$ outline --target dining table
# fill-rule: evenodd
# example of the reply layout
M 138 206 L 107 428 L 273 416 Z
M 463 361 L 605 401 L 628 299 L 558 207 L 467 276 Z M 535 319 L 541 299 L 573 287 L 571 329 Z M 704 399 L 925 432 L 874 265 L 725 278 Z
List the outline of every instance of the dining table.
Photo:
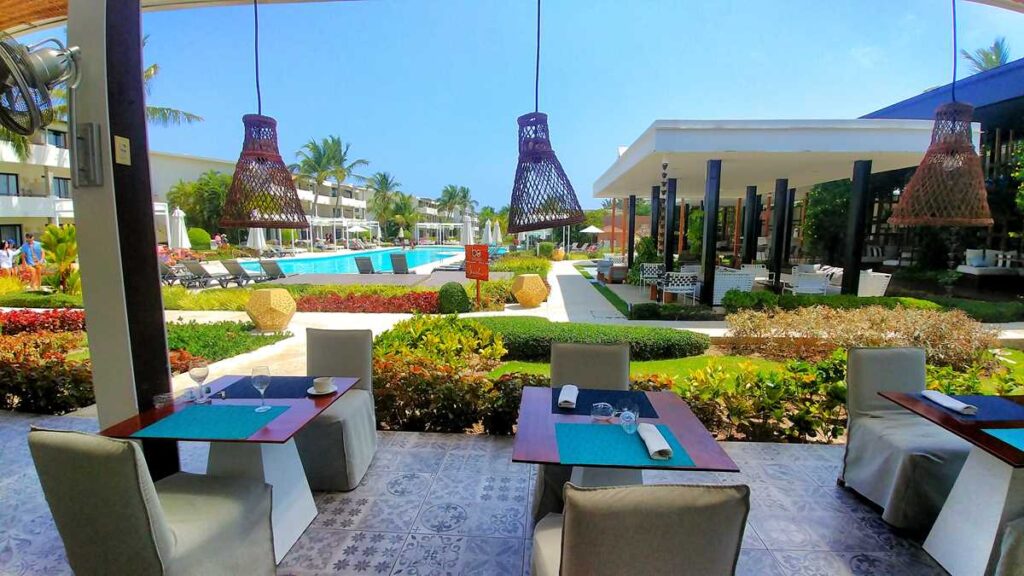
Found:
M 881 396 L 965 440 L 971 447 L 966 460 L 923 546 L 936 561 L 953 576 L 975 576 L 992 574 L 998 562 L 1004 529 L 1007 522 L 1024 516 L 1024 396 L 953 396 L 957 400 L 976 407 L 978 412 L 973 415 L 962 414 L 934 403 L 918 393 L 879 392 Z
M 739 468 L 681 398 L 675 393 L 663 391 L 617 391 L 580 388 L 576 408 L 566 409 L 558 407 L 560 388 L 524 387 L 520 406 L 512 456 L 512 462 L 572 466 L 572 482 L 582 486 L 604 486 L 642 484 L 642 470 L 656 470 L 739 472 Z M 621 426 L 618 417 L 605 422 L 595 421 L 590 414 L 593 402 L 606 402 L 614 406 L 620 405 L 625 400 L 639 408 L 638 423 L 647 423 L 655 426 L 672 449 L 672 457 L 668 459 L 655 459 L 650 456 L 638 433 L 629 433 Z
M 272 486 L 272 511 L 271 516 L 276 561 L 280 562 L 317 515 L 317 511 L 294 440 L 295 435 L 358 383 L 358 378 L 332 377 L 333 392 L 315 395 L 309 393 L 313 385 L 313 377 L 273 376 L 262 401 L 249 376 L 227 375 L 208 383 L 208 402 L 200 403 L 181 397 L 169 404 L 152 408 L 102 430 L 102 435 L 114 438 L 206 442 L 210 445 L 206 474 L 249 478 L 262 481 Z M 262 403 L 270 408 L 264 412 L 255 412 Z

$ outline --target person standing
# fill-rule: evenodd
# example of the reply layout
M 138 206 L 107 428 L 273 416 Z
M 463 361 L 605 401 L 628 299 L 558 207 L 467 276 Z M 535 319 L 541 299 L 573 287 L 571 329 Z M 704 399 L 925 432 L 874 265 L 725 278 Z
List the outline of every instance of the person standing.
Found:
M 42 275 L 45 262 L 42 246 L 34 240 L 34 235 L 30 233 L 25 235 L 25 241 L 20 250 L 22 257 L 23 266 L 28 269 L 31 275 L 31 281 L 30 285 L 34 289 L 40 288 Z
M 3 240 L 0 246 L 0 277 L 11 277 L 15 276 L 13 265 L 14 258 L 21 252 L 15 249 L 12 241 Z

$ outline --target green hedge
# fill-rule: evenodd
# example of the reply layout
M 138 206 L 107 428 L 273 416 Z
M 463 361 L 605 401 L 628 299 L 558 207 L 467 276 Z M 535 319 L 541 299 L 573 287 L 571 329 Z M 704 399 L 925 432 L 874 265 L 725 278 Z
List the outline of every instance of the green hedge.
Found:
M 973 318 L 981 322 L 992 323 L 1002 323 L 1024 321 L 1024 302 L 1018 301 L 993 302 L 946 297 L 933 297 L 931 301 L 947 308 L 954 308 L 962 310 Z
M 251 332 L 254 328 L 253 324 L 228 321 L 208 323 L 198 323 L 194 321 L 186 323 L 167 323 L 168 350 L 185 350 L 193 356 L 200 356 L 210 362 L 214 362 L 248 352 L 284 339 L 288 337 L 289 333 L 260 334 Z
M 538 257 L 528 253 L 511 253 L 505 255 L 490 265 L 490 270 L 497 272 L 511 272 L 515 276 L 526 274 L 537 274 L 542 278 L 546 278 L 551 268 L 551 263 L 547 259 Z
M 505 360 L 549 360 L 551 343 L 564 343 L 608 344 L 627 343 L 631 346 L 631 360 L 645 360 L 666 359 L 701 355 L 710 345 L 710 338 L 701 334 L 668 328 L 639 327 L 581 323 L 554 323 L 539 317 L 484 317 L 475 319 L 485 326 L 501 334 L 508 352 Z
M 194 250 L 209 250 L 211 245 L 212 239 L 210 234 L 206 230 L 199 228 L 189 228 L 187 231 L 187 236 L 191 245 Z
M 439 293 L 439 311 L 443 314 L 464 313 L 471 311 L 472 305 L 467 294 L 466 288 L 461 284 L 457 282 L 449 282 L 440 287 Z
M 0 307 L 25 308 L 79 308 L 83 307 L 81 295 L 71 295 L 59 293 L 27 292 L 13 292 L 0 295 Z
M 716 312 L 711 308 L 704 306 L 687 306 L 676 304 L 660 304 L 651 302 L 647 303 L 634 304 L 630 310 L 629 316 L 630 320 L 659 320 L 682 321 L 709 321 L 724 320 L 724 315 Z

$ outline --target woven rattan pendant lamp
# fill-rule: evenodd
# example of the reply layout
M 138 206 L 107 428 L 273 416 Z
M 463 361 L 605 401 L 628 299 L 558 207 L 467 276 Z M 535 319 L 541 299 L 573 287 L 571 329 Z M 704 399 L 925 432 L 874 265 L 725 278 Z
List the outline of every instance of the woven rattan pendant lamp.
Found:
M 248 228 L 276 228 L 287 229 L 306 228 L 308 223 L 300 202 L 292 177 L 279 152 L 275 119 L 263 115 L 259 79 L 259 37 L 258 0 L 253 0 L 255 41 L 256 88 L 258 113 L 244 115 L 242 119 L 245 130 L 242 150 L 236 166 L 223 211 L 220 224 L 225 227 Z
M 541 2 L 538 0 L 535 81 L 535 111 L 518 117 L 519 158 L 512 193 L 509 212 L 508 233 L 517 233 L 577 224 L 584 221 L 584 214 L 574 190 L 551 146 L 547 115 L 539 112 L 539 80 L 541 24 Z
M 971 124 L 974 109 L 971 105 L 956 101 L 957 38 L 956 21 L 956 0 L 952 0 L 953 40 L 953 81 L 951 85 L 951 102 L 940 106 L 936 111 L 931 142 L 922 161 L 904 190 L 888 221 L 892 225 L 911 226 L 989 226 L 993 224 L 980 159 L 973 146 Z

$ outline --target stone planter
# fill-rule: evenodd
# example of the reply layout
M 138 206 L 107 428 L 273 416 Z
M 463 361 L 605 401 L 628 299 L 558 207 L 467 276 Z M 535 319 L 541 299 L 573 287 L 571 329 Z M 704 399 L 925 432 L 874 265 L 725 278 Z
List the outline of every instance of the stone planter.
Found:
M 563 261 L 566 255 L 565 250 L 561 248 L 558 248 L 552 252 L 552 260 L 557 261 Z
M 290 293 L 283 288 L 254 290 L 246 307 L 246 312 L 259 331 L 281 331 L 286 329 L 296 310 L 296 304 Z
M 548 295 L 548 289 L 538 274 L 523 274 L 514 279 L 511 291 L 517 302 L 521 305 L 527 308 L 537 307 L 545 300 Z

